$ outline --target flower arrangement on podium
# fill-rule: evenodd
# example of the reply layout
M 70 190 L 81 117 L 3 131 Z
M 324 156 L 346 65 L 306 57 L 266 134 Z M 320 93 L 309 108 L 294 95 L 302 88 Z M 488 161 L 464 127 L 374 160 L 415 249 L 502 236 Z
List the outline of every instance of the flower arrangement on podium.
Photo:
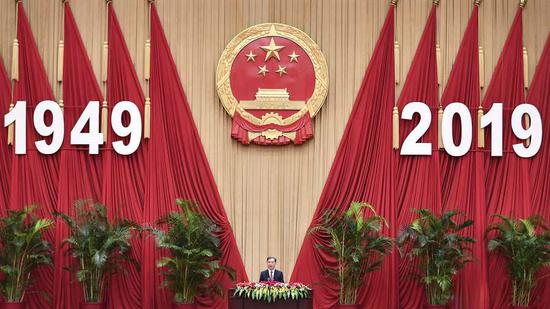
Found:
M 261 301 L 274 302 L 278 300 L 296 300 L 306 298 L 312 289 L 308 286 L 304 284 L 296 282 L 291 283 L 269 282 L 244 282 L 236 284 L 234 295 L 235 296 Z

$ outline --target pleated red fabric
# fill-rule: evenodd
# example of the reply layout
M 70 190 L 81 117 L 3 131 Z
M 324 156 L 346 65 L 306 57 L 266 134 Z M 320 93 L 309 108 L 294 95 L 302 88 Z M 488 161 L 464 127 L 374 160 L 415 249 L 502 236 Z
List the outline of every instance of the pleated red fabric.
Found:
M 15 155 L 11 161 L 10 194 L 9 209 L 21 209 L 28 204 L 36 204 L 40 206 L 35 212 L 37 216 L 52 218 L 52 212 L 56 209 L 59 173 L 58 154 L 50 155 L 41 155 L 36 149 L 34 141 L 43 139 L 32 128 L 34 107 L 43 100 L 55 100 L 54 96 L 35 42 L 23 5 L 18 3 L 17 36 L 19 43 L 19 79 L 15 82 L 13 91 L 14 101 L 27 101 L 27 142 L 27 153 L 23 155 Z M 36 278 L 36 285 L 27 294 L 25 298 L 28 308 L 42 308 L 51 306 L 38 291 L 42 291 L 52 295 L 53 289 L 53 268 L 42 267 L 32 276 Z M 44 238 L 53 243 L 55 239 L 55 230 L 52 228 L 45 233 Z
M 373 204 L 379 214 L 387 218 L 390 228 L 384 232 L 394 236 L 396 223 L 395 186 L 395 155 L 391 148 L 392 122 L 391 118 L 395 95 L 394 56 L 394 7 L 390 6 L 389 10 L 367 69 L 335 158 L 310 226 L 320 223 L 324 212 L 329 209 L 342 212 L 354 201 L 367 201 Z M 328 244 L 329 239 L 324 235 L 313 233 L 306 235 L 290 280 L 311 284 L 314 288 L 314 308 L 330 308 L 338 303 L 339 287 L 337 283 L 327 280 L 323 272 L 323 267 L 335 267 L 336 259 L 316 249 L 316 244 Z M 386 257 L 381 270 L 371 274 L 360 291 L 358 298 L 361 308 L 397 308 L 397 296 L 396 257 L 393 253 Z
M 74 216 L 74 202 L 81 199 L 99 201 L 101 197 L 101 156 L 88 154 L 88 146 L 70 145 L 70 133 L 89 101 L 103 101 L 102 95 L 71 10 L 70 5 L 67 1 L 64 5 L 64 31 L 63 86 L 65 137 L 61 151 L 58 205 L 58 211 Z M 54 281 L 54 296 L 55 308 L 78 308 L 79 303 L 83 301 L 81 286 L 65 268 L 69 267 L 74 260 L 68 255 L 66 246 L 61 247 L 63 240 L 70 236 L 69 230 L 67 225 L 59 218 L 56 223 L 56 253 Z
M 2 125 L 0 129 L 0 188 L 2 188 L 0 191 L 0 215 L 5 215 L 6 213 L 9 201 L 10 183 L 11 155 L 10 147 L 7 144 L 7 128 Z M 0 56 L 0 113 L 4 114 L 8 112 L 11 99 L 11 86 L 9 78 L 5 69 L 3 60 Z
M 477 150 L 477 134 L 473 134 L 472 148 L 467 154 L 461 157 L 454 157 L 443 152 L 440 158 L 442 194 L 442 205 L 445 210 L 455 210 L 463 214 L 465 219 L 474 219 L 474 225 L 465 230 L 465 236 L 471 237 L 477 240 L 472 249 L 474 258 L 473 262 L 466 265 L 464 269 L 460 271 L 454 283 L 455 295 L 451 305 L 452 308 L 488 308 L 487 274 L 486 261 L 486 246 L 483 239 L 486 225 L 485 205 L 484 162 L 484 153 Z M 441 99 L 441 103 L 444 108 L 450 103 L 459 102 L 465 104 L 470 110 L 473 132 L 477 132 L 477 108 L 480 103 L 478 40 L 478 6 L 474 6 L 473 10 L 446 86 Z M 459 142 L 460 124 L 455 122 L 453 128 L 455 143 Z
M 512 150 L 512 144 L 520 142 L 513 135 L 510 123 L 513 108 L 524 101 L 523 59 L 522 46 L 522 9 L 518 8 L 516 15 L 482 104 L 486 112 L 495 103 L 503 103 L 504 110 L 503 117 L 503 146 L 504 152 L 502 157 L 492 157 L 488 151 L 485 155 L 487 172 L 486 181 L 486 198 L 488 219 L 494 214 L 524 217 L 529 215 L 531 205 L 530 182 L 528 175 L 528 161 L 517 156 Z M 490 307 L 495 309 L 500 308 L 506 308 L 511 305 L 511 285 L 508 278 L 508 274 L 504 260 L 494 254 L 488 254 L 488 271 L 491 276 L 489 281 Z M 486 132 L 486 144 L 490 150 L 490 141 L 489 128 Z
M 550 180 L 550 142 L 548 136 L 550 132 L 550 34 L 546 41 L 545 47 L 540 59 L 530 87 L 526 102 L 535 105 L 540 112 L 543 123 L 543 138 L 541 147 L 538 154 L 530 161 L 530 178 L 532 182 L 532 212 L 541 216 L 548 222 L 550 222 L 550 192 L 549 188 Z M 533 297 L 540 308 L 550 308 L 550 281 L 548 277 L 550 275 L 550 271 L 546 270 L 539 275 L 544 278 L 539 282 Z
M 151 111 L 151 138 L 149 142 L 147 189 L 145 205 L 145 221 L 152 224 L 171 211 L 177 210 L 175 203 L 176 198 L 190 199 L 198 203 L 201 211 L 220 227 L 217 233 L 221 240 L 222 264 L 235 268 L 237 281 L 247 281 L 248 278 L 230 225 L 196 127 L 155 6 L 151 6 L 151 69 L 150 90 L 152 106 Z M 163 279 L 155 265 L 158 258 L 167 252 L 156 251 L 153 239 L 147 239 L 143 254 L 144 308 L 168 308 L 172 300 L 171 293 L 159 287 Z M 227 292 L 224 298 L 198 297 L 197 302 L 200 308 L 227 308 Z M 213 278 L 227 289 L 234 285 L 227 275 L 221 274 Z
M 147 143 L 142 142 L 136 152 L 128 156 L 118 154 L 112 148 L 112 141 L 123 140 L 116 136 L 109 125 L 107 143 L 104 151 L 102 195 L 102 199 L 108 208 L 110 218 L 125 218 L 140 223 L 142 222 L 145 188 Z M 129 101 L 135 103 L 143 116 L 144 96 L 113 7 L 109 2 L 108 7 L 108 61 L 107 84 L 107 100 L 110 112 L 119 101 Z M 109 308 L 140 308 L 142 299 L 141 275 L 138 269 L 129 265 L 124 265 L 125 272 L 117 274 L 112 278 L 107 296 Z M 140 265 L 142 260 L 142 241 L 135 236 L 132 240 L 132 250 L 130 254 Z
M 431 142 L 434 150 L 430 156 L 399 156 L 397 166 L 397 200 L 399 228 L 411 223 L 415 215 L 413 209 L 427 208 L 436 213 L 441 211 L 440 177 L 439 168 L 439 152 L 437 148 L 437 121 L 438 89 L 436 51 L 436 8 L 434 4 L 430 13 L 398 102 L 399 110 L 403 110 L 404 106 L 410 102 L 422 102 L 428 105 L 432 112 L 432 121 L 430 127 L 420 141 L 425 142 Z M 399 308 L 420 308 L 423 304 L 425 298 L 422 284 L 415 275 L 419 272 L 418 263 L 407 258 L 399 258 Z M 406 136 L 418 125 L 418 116 L 410 121 L 400 121 L 400 138 L 401 144 Z

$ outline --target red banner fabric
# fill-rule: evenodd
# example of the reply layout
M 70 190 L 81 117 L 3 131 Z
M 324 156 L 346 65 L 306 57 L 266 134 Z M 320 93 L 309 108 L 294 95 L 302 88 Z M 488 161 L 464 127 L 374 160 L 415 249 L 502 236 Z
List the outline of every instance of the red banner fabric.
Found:
M 11 156 L 10 149 L 7 144 L 7 135 L 8 131 L 7 128 L 2 125 L 0 128 L 0 188 L 4 188 L 0 192 L 0 215 L 5 215 L 8 207 L 9 199 L 10 178 L 11 160 Z M 0 107 L 1 115 L 8 112 L 11 99 L 11 86 L 9 78 L 5 69 L 3 60 L 0 56 Z
M 212 174 L 181 83 L 154 3 L 151 8 L 151 77 L 150 81 L 151 107 L 151 138 L 149 147 L 156 151 L 150 151 L 147 161 L 149 173 L 145 206 L 145 220 L 152 224 L 159 218 L 171 211 L 177 210 L 175 203 L 176 198 L 190 199 L 198 203 L 201 211 L 220 227 L 217 233 L 221 240 L 222 264 L 232 267 L 236 272 L 236 281 L 248 280 L 235 239 Z M 170 294 L 159 287 L 162 279 L 156 266 L 155 260 L 165 253 L 154 249 L 154 240 L 147 241 L 143 255 L 144 261 L 143 282 L 146 282 L 144 297 L 144 308 L 167 308 L 172 300 Z M 200 308 L 227 308 L 227 292 L 224 298 L 198 297 L 197 302 Z M 213 279 L 219 282 L 226 288 L 232 287 L 232 282 L 226 274 L 219 274 Z
M 487 274 L 486 261 L 486 244 L 484 240 L 484 234 L 486 225 L 485 202 L 485 185 L 484 154 L 477 149 L 477 134 L 473 134 L 472 149 L 462 157 L 454 157 L 443 152 L 440 158 L 442 194 L 442 202 L 444 210 L 455 210 L 464 215 L 464 219 L 474 219 L 474 225 L 465 230 L 465 235 L 477 240 L 472 249 L 473 261 L 465 266 L 459 273 L 454 283 L 455 295 L 451 308 L 488 308 Z M 470 110 L 473 132 L 477 132 L 477 109 L 480 103 L 478 40 L 478 5 L 474 7 L 446 86 L 441 101 L 443 107 L 455 102 L 464 103 Z M 460 123 L 455 122 L 453 128 L 456 144 L 460 139 Z
M 523 59 L 522 44 L 522 9 L 518 8 L 516 15 L 482 104 L 485 111 L 489 110 L 494 103 L 503 103 L 503 157 L 492 157 L 488 150 L 485 154 L 486 176 L 486 192 L 487 218 L 490 219 L 492 215 L 497 214 L 512 216 L 527 217 L 530 213 L 531 199 L 527 160 L 519 157 L 512 152 L 512 144 L 521 142 L 514 137 L 510 125 L 512 109 L 524 101 Z M 511 305 L 512 297 L 512 291 L 505 262 L 501 257 L 489 253 L 488 258 L 488 272 L 492 276 L 488 282 L 490 297 L 490 307 L 495 309 L 500 308 L 505 308 Z M 488 133 L 491 129 L 486 130 L 486 147 L 491 150 L 490 136 Z
M 99 201 L 101 194 L 101 155 L 89 155 L 87 146 L 75 146 L 70 144 L 70 133 L 89 101 L 103 101 L 102 95 L 71 10 L 70 5 L 67 1 L 64 5 L 64 27 L 63 90 L 65 135 L 64 142 L 61 152 L 58 200 L 58 211 L 74 216 L 74 201 L 82 199 Z M 56 240 L 55 247 L 56 253 L 54 281 L 54 298 L 55 308 L 77 308 L 82 300 L 82 287 L 66 269 L 75 261 L 68 255 L 66 246 L 61 247 L 63 242 L 69 235 L 68 226 L 59 218 L 56 223 Z
M 541 148 L 538 153 L 530 162 L 530 178 L 532 182 L 532 198 L 533 214 L 537 214 L 541 216 L 548 222 L 550 222 L 550 210 L 549 206 L 550 198 L 550 191 L 548 187 L 550 180 L 550 143 L 548 135 L 550 131 L 550 35 L 549 35 L 531 84 L 527 98 L 527 103 L 535 105 L 540 112 L 543 123 L 543 136 Z M 550 308 L 550 282 L 548 276 L 550 276 L 550 271 L 546 270 L 539 276 L 545 278 L 539 281 L 533 298 L 540 308 Z
M 441 210 L 441 204 L 439 162 L 439 154 L 437 150 L 437 125 L 438 89 L 436 51 L 436 6 L 434 5 L 431 10 L 410 69 L 397 104 L 401 111 L 406 104 L 413 102 L 423 102 L 431 108 L 432 121 L 428 130 L 421 139 L 421 142 L 430 142 L 433 150 L 431 156 L 399 156 L 397 166 L 397 190 L 398 224 L 399 228 L 411 223 L 415 216 L 413 210 L 425 208 L 439 214 Z M 399 308 L 421 308 L 425 299 L 422 285 L 416 276 L 419 270 L 417 261 L 402 257 L 399 262 Z M 418 124 L 418 117 L 410 121 L 401 121 L 400 128 L 400 144 Z
M 15 82 L 13 91 L 14 101 L 26 101 L 27 132 L 26 137 L 27 151 L 26 155 L 16 155 L 12 158 L 10 182 L 10 196 L 9 209 L 22 209 L 25 205 L 35 204 L 40 205 L 36 212 L 37 216 L 52 218 L 52 213 L 56 209 L 59 173 L 58 154 L 50 155 L 39 154 L 35 146 L 35 141 L 44 139 L 28 124 L 33 124 L 33 112 L 37 104 L 44 100 L 55 100 L 54 96 L 41 59 L 25 12 L 22 4 L 18 2 L 17 25 L 17 37 L 19 44 L 19 60 L 18 64 L 19 74 L 19 79 Z M 42 308 L 47 301 L 39 291 L 52 295 L 53 289 L 53 268 L 43 267 L 37 271 L 35 287 L 28 291 L 25 298 L 28 308 Z M 50 229 L 45 234 L 45 238 L 54 244 L 55 238 L 55 229 Z
M 395 156 L 392 150 L 391 139 L 392 134 L 391 121 L 392 110 L 395 98 L 394 53 L 394 7 L 390 6 L 389 10 L 358 94 L 335 158 L 312 221 L 312 226 L 321 222 L 323 214 L 326 210 L 332 209 L 342 212 L 354 201 L 367 201 L 374 205 L 378 213 L 388 220 L 390 229 L 385 232 L 395 236 L 396 212 L 395 197 Z M 323 271 L 323 267 L 335 267 L 336 259 L 316 249 L 316 244 L 322 243 L 326 245 L 329 241 L 326 236 L 318 233 L 307 233 L 290 280 L 312 284 L 314 290 L 314 308 L 329 308 L 338 303 L 339 288 L 337 283 L 326 279 Z M 361 290 L 358 300 L 362 308 L 397 308 L 397 295 L 395 255 L 391 254 L 385 259 L 381 270 L 371 274 Z
M 110 124 L 103 156 L 103 177 L 102 200 L 107 205 L 110 218 L 126 218 L 141 224 L 142 220 L 145 189 L 147 144 L 142 142 L 136 152 L 128 156 L 117 154 L 112 147 L 112 142 L 124 139 L 115 135 Z M 144 104 L 144 96 L 112 4 L 108 2 L 108 58 L 107 81 L 107 103 L 111 112 L 114 106 L 121 101 L 129 101 L 135 104 L 143 116 Z M 140 271 L 131 265 L 125 265 L 126 272 L 114 275 L 111 281 L 107 297 L 110 308 L 140 308 L 143 295 Z M 135 236 L 132 240 L 132 256 L 140 265 L 142 262 L 142 240 Z M 127 120 L 123 116 L 123 122 Z

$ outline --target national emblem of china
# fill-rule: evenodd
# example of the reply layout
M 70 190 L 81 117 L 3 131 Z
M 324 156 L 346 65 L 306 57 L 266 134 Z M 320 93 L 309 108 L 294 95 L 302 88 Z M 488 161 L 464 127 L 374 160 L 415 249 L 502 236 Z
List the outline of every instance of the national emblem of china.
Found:
M 247 28 L 232 39 L 222 54 L 218 64 L 216 78 L 218 95 L 225 109 L 232 118 L 231 136 L 243 144 L 275 145 L 300 144 L 313 136 L 312 119 L 320 109 L 324 102 L 328 91 L 328 70 L 325 58 L 316 43 L 306 34 L 300 30 L 289 25 L 274 23 L 264 23 Z

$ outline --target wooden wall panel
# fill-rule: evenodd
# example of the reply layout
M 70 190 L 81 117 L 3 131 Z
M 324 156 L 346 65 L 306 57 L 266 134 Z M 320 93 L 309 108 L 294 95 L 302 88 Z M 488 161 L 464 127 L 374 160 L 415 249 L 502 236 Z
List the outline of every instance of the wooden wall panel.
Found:
M 389 0 L 157 0 L 157 6 L 206 152 L 251 280 L 256 280 L 268 254 L 279 257 L 280 267 L 289 277 L 327 176 L 365 70 L 388 7 Z M 290 24 L 305 31 L 318 43 L 326 56 L 330 72 L 330 90 L 326 103 L 314 121 L 315 137 L 304 145 L 280 147 L 243 146 L 230 139 L 231 119 L 222 108 L 215 91 L 215 70 L 220 53 L 233 36 L 248 26 L 263 22 L 277 22 Z M 50 80 L 57 95 L 61 95 L 56 79 L 57 43 L 62 35 L 62 0 L 23 0 Z M 520 0 L 484 0 L 480 8 L 480 43 L 485 49 L 485 82 L 487 86 Z M 438 13 L 438 41 L 441 47 L 441 74 L 444 85 L 448 77 L 473 5 L 473 0 L 442 0 Z M 396 37 L 400 45 L 400 74 L 397 95 L 401 90 L 431 5 L 431 0 L 399 0 L 396 18 Z M 105 8 L 103 0 L 70 0 L 72 8 L 98 80 L 100 76 L 102 43 L 105 39 Z M 147 0 L 114 0 L 114 5 L 139 76 L 143 86 L 144 42 L 148 35 Z M 550 29 L 550 0 L 530 0 L 524 12 L 524 43 L 529 53 L 529 75 L 531 79 Z M 8 68 L 11 60 L 11 43 L 15 35 L 14 0 L 0 0 L 0 52 Z

